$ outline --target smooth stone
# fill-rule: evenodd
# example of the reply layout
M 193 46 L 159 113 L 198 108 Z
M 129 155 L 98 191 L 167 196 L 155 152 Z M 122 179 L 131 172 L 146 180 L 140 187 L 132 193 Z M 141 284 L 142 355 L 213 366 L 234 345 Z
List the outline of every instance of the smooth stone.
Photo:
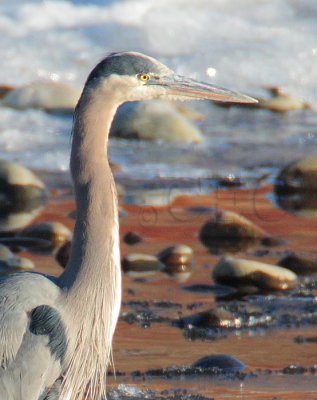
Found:
M 16 163 L 4 160 L 0 160 L 0 176 L 1 184 L 2 180 L 4 185 L 11 186 L 34 187 L 43 190 L 45 189 L 45 185 L 32 171 L 21 165 Z
M 218 308 L 211 310 L 199 312 L 194 314 L 183 317 L 175 321 L 175 324 L 179 327 L 183 329 L 192 326 L 198 328 L 208 329 L 211 328 L 240 328 L 241 322 L 230 312 L 219 306 Z
M 63 224 L 59 222 L 40 222 L 29 226 L 18 233 L 16 237 L 23 237 L 38 238 L 50 241 L 53 247 L 57 247 L 68 241 L 70 241 L 72 237 L 72 233 L 68 227 Z
M 66 241 L 62 246 L 57 249 L 55 256 L 56 261 L 64 268 L 65 268 L 69 259 L 71 247 L 71 241 Z
M 219 354 L 215 355 L 211 355 L 203 357 L 198 360 L 192 364 L 193 367 L 207 369 L 217 368 L 225 373 L 236 372 L 240 372 L 245 371 L 246 365 L 238 359 L 232 356 L 223 354 Z
M 308 274 L 312 273 L 317 272 L 317 261 L 310 260 L 296 255 L 297 254 L 290 254 L 286 256 L 279 260 L 277 264 L 282 267 L 286 268 L 292 271 L 297 274 Z
M 166 266 L 165 272 L 171 274 L 190 271 L 193 263 L 193 251 L 190 247 L 186 245 L 181 244 L 179 245 L 171 246 L 163 250 L 157 254 L 157 258 Z
M 29 259 L 24 257 L 14 257 L 6 260 L 6 262 L 9 268 L 18 269 L 32 269 L 35 267 L 33 262 Z
M 212 276 L 215 281 L 221 283 L 236 286 L 242 285 L 243 286 L 254 286 L 264 290 L 284 290 L 292 288 L 297 284 L 297 277 L 295 273 L 285 268 L 256 261 L 227 256 L 220 259 L 220 260 L 213 270 Z
M 139 253 L 132 253 L 123 258 L 122 263 L 122 267 L 123 271 L 131 275 L 136 276 L 143 276 L 148 274 L 152 274 L 156 272 L 164 271 L 165 267 L 163 263 L 159 261 L 157 257 L 151 255 Z
M 275 200 L 279 207 L 284 210 L 291 214 L 306 218 L 317 218 L 317 190 L 312 190 L 310 191 L 299 191 L 292 193 L 283 194 L 279 194 L 275 193 Z
M 1 101 L 1 105 L 21 110 L 29 108 L 38 108 L 50 111 L 68 110 L 70 111 L 74 109 L 81 94 L 81 89 L 70 85 L 55 81 L 49 80 L 45 80 L 43 81 L 36 81 L 22 87 L 14 89 L 6 94 Z
M 12 268 L 15 269 L 33 269 L 34 267 L 34 263 L 29 259 L 22 257 L 15 257 L 15 256 L 8 247 L 2 244 L 0 244 L 0 269 L 2 270 L 8 268 L 8 269 Z
M 267 99 L 263 98 L 258 98 L 258 105 L 257 103 L 258 108 L 268 109 L 273 112 L 280 112 L 280 113 L 297 110 L 304 109 L 311 109 L 310 104 L 306 102 L 301 99 L 297 99 L 292 97 L 284 92 L 280 87 L 271 87 L 267 89 L 271 96 L 272 97 Z
M 13 232 L 24 227 L 31 222 L 31 220 L 37 216 L 48 197 L 48 193 L 43 182 L 30 170 L 16 163 L 9 162 L 4 160 L 0 160 L 0 196 L 1 200 L 0 205 L 0 232 Z
M 14 256 L 10 249 L 6 246 L 2 244 L 0 244 L 0 260 L 6 260 L 6 259 L 14 257 Z
M 306 157 L 295 162 L 291 163 L 284 168 L 282 170 L 279 174 L 276 179 L 275 186 L 275 192 L 279 194 L 296 192 L 311 191 L 317 191 L 317 157 Z
M 0 99 L 1 99 L 14 89 L 15 88 L 9 85 L 0 85 Z
M 239 251 L 247 248 L 256 241 L 262 240 L 269 236 L 264 230 L 246 218 L 232 211 L 223 211 L 215 209 L 211 213 L 211 218 L 201 227 L 199 234 L 199 238 L 202 243 L 211 250 L 218 251 L 216 250 Z
M 171 276 L 175 280 L 179 283 L 183 283 L 187 281 L 192 274 L 193 258 L 193 251 L 190 247 L 186 245 L 181 244 L 179 245 L 171 246 L 161 251 L 157 256 L 158 258 L 165 266 L 164 272 Z
M 131 232 L 127 232 L 123 237 L 123 241 L 127 244 L 130 245 L 134 245 L 141 242 L 143 240 L 142 237 L 134 232 L 130 231 Z
M 204 138 L 196 125 L 179 112 L 173 104 L 167 101 L 159 100 L 153 100 L 150 102 L 132 102 L 123 104 L 118 110 L 114 118 L 110 134 L 115 137 L 119 137 L 129 139 L 160 140 L 177 143 L 200 143 Z

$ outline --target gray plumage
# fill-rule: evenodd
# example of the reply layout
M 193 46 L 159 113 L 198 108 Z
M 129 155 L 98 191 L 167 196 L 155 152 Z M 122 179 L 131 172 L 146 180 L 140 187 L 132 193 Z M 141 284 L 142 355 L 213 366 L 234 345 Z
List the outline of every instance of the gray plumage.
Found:
M 99 400 L 106 392 L 105 381 L 107 368 L 112 358 L 112 341 L 121 302 L 121 270 L 120 265 L 118 212 L 115 186 L 107 158 L 108 136 L 112 120 L 118 106 L 124 102 L 150 99 L 159 97 L 211 99 L 221 101 L 254 102 L 250 98 L 227 90 L 175 75 L 172 71 L 152 58 L 136 53 L 113 53 L 102 61 L 91 73 L 88 78 L 75 112 L 74 119 L 70 167 L 73 180 L 77 213 L 70 259 L 62 275 L 57 279 L 34 273 L 21 273 L 8 276 L 0 280 L 0 400 Z

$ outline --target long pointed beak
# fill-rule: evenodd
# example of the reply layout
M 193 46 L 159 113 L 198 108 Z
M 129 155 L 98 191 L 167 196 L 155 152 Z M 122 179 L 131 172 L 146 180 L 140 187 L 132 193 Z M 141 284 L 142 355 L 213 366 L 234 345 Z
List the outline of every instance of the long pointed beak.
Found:
M 193 79 L 174 74 L 162 77 L 157 81 L 152 83 L 162 86 L 166 89 L 166 93 L 175 96 L 197 99 L 207 99 L 219 102 L 253 103 L 259 102 L 253 98 L 234 91 L 206 83 L 197 81 Z

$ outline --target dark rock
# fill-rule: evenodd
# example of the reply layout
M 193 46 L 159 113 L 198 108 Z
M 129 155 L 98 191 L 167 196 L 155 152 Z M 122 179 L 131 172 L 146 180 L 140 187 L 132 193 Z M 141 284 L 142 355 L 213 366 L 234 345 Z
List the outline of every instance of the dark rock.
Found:
M 124 242 L 129 245 L 134 245 L 141 242 L 142 241 L 142 237 L 139 235 L 133 232 L 128 232 L 124 235 L 123 240 Z
M 248 286 L 248 285 L 257 287 L 263 290 L 283 290 L 295 287 L 297 283 L 297 276 L 291 271 L 285 268 L 273 265 L 257 262 L 257 261 L 242 259 L 227 256 L 222 258 L 215 267 L 212 274 L 215 281 L 221 283 L 236 286 Z
M 296 273 L 297 274 L 307 274 L 317 272 L 317 261 L 313 261 L 296 255 L 297 254 L 289 254 L 278 261 L 278 265 L 288 269 Z
M 192 366 L 197 368 L 208 369 L 217 368 L 225 373 L 236 372 L 240 371 L 241 373 L 246 368 L 245 364 L 236 358 L 232 356 L 228 355 L 219 354 L 215 355 L 206 356 L 196 361 Z

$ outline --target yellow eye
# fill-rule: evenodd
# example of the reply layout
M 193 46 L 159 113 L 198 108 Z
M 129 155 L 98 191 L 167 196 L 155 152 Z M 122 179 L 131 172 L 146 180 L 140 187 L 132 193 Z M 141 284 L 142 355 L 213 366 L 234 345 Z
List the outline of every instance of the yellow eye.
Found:
M 150 77 L 148 74 L 142 73 L 138 75 L 138 78 L 142 81 L 147 81 L 151 78 Z

